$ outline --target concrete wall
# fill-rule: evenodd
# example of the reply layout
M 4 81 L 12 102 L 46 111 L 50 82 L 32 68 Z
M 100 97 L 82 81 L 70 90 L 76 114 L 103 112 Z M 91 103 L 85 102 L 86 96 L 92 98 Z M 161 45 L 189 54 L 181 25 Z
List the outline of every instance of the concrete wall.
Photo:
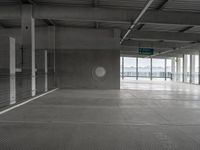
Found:
M 74 28 L 60 27 L 56 27 L 55 36 L 56 34 L 56 44 L 56 49 L 62 49 L 66 50 L 77 49 L 100 49 L 98 50 L 107 49 L 120 49 L 119 38 L 114 38 L 115 34 L 113 30 L 108 30 L 98 29 L 100 30 L 92 29 Z M 49 48 L 48 41 L 48 27 L 37 27 L 35 31 L 36 46 L 36 50 L 47 49 Z M 13 28 L 11 29 L 6 29 L 0 30 L 0 35 L 13 37 L 16 39 L 16 43 L 20 45 L 22 44 L 21 29 L 19 28 Z
M 56 66 L 58 86 L 62 88 L 94 88 L 101 89 L 105 88 L 110 89 L 114 89 L 119 88 L 120 80 L 119 74 L 120 70 L 120 54 L 119 33 L 114 30 L 93 29 L 73 28 L 60 27 L 56 27 L 55 34 L 55 46 L 57 54 L 56 59 Z M 49 42 L 50 40 L 48 27 L 38 27 L 35 34 L 36 40 L 36 50 L 49 50 Z M 92 67 L 96 66 L 99 65 L 106 67 L 107 72 L 106 76 L 103 80 L 99 81 L 96 80 L 91 77 L 92 73 Z M 1 35 L 11 36 L 15 38 L 18 45 L 21 45 L 22 42 L 21 31 L 20 27 L 15 29 L 8 29 L 0 30 Z M 53 86 L 53 71 L 52 65 L 48 65 L 49 73 L 49 82 L 52 82 L 48 85 L 50 90 Z M 21 52 L 20 48 L 18 48 L 17 53 L 18 58 L 21 57 Z M 20 67 L 21 62 L 21 58 L 20 58 L 16 65 Z M 48 58 L 53 58 L 52 54 L 50 52 Z M 17 77 L 21 78 L 21 73 L 17 73 Z M 23 86 L 21 79 L 19 85 Z M 21 98 L 25 96 L 17 96 Z M 48 64 L 52 64 L 49 61 Z M 36 61 L 41 59 L 36 59 Z
M 119 89 L 120 87 L 120 51 L 118 50 L 70 50 L 66 51 L 62 50 L 58 50 L 56 54 L 56 58 L 57 62 L 56 65 L 57 71 L 57 75 L 58 87 L 60 88 L 81 89 L 85 88 L 90 89 Z M 99 66 L 104 67 L 106 71 L 106 73 L 104 77 L 102 77 L 98 78 L 95 74 L 95 69 Z
M 9 60 L 10 56 L 9 53 L 10 45 L 9 41 L 9 37 L 0 37 L 0 108 L 9 104 L 10 98 L 10 75 L 9 64 L 10 66 Z

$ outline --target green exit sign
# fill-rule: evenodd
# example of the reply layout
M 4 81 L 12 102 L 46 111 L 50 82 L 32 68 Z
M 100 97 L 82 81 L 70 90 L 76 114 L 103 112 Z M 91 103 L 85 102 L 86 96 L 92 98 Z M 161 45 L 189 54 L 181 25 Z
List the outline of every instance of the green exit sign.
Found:
M 139 48 L 139 54 L 142 55 L 153 55 L 154 53 L 154 49 L 152 48 Z

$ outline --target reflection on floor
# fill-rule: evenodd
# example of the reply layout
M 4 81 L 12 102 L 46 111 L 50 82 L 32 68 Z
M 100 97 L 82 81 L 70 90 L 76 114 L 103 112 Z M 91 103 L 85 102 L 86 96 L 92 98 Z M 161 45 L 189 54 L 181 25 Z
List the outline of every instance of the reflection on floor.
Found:
M 17 149 L 22 150 L 112 150 L 200 150 L 200 86 L 186 84 L 167 82 L 133 81 L 128 83 L 124 80 L 122 83 L 123 90 L 60 90 L 29 103 L 21 107 L 0 116 L 0 149 L 4 150 L 8 149 L 13 150 Z

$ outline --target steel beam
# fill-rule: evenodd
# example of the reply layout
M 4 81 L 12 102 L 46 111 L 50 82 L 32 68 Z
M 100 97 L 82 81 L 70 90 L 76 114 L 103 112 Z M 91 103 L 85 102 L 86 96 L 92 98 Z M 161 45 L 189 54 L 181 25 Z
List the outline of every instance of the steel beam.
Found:
M 155 9 L 159 10 L 162 10 L 167 4 L 169 1 L 170 0 L 165 0 Z
M 153 40 L 153 39 L 156 40 L 164 40 L 173 41 L 182 42 L 191 41 L 189 42 L 196 41 L 200 41 L 200 37 L 199 34 L 191 33 L 169 32 L 164 32 L 148 31 L 134 31 L 134 33 L 130 33 L 129 38 L 130 39 L 138 39 Z
M 167 42 L 151 41 L 146 41 L 130 40 L 126 40 L 125 42 L 124 40 L 123 46 L 131 46 L 140 47 L 144 47 L 159 48 L 164 48 L 166 49 L 169 48 L 167 49 L 171 48 L 171 49 L 183 46 L 186 46 L 190 43 L 183 43 Z
M 187 26 L 189 27 L 185 27 L 178 32 L 185 32 L 193 28 L 193 26 Z
M 155 0 L 149 0 L 145 6 L 136 18 L 126 33 L 125 33 L 120 42 L 121 45 L 123 42 L 135 27 L 146 12 L 153 2 Z
M 115 23 L 130 24 L 131 20 L 135 20 L 137 18 L 137 14 L 141 12 L 137 10 L 133 10 L 115 9 L 110 8 L 78 7 L 71 7 L 61 6 L 43 5 L 39 5 L 39 4 L 33 6 L 33 14 L 34 18 L 38 19 L 61 20 L 91 21 L 95 22 L 106 22 Z M 145 14 L 139 22 L 140 23 L 170 24 L 198 26 L 200 26 L 200 23 L 199 14 L 194 12 L 178 12 L 164 11 L 160 11 L 150 10 Z M 10 6 L 0 6 L 0 19 L 20 19 L 21 17 L 21 6 L 19 5 L 12 5 Z

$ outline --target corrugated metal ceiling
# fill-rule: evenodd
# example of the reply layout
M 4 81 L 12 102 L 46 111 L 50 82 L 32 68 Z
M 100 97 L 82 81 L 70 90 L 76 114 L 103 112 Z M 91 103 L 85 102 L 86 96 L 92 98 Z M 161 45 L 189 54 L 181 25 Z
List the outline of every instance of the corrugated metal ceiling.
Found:
M 172 11 L 187 11 L 196 12 L 200 12 L 200 0 L 170 0 L 163 10 Z
M 108 7 L 117 8 L 138 9 L 142 9 L 147 1 L 147 0 L 32 0 L 35 2 L 39 4 L 41 3 L 46 4 L 54 4 L 69 5 L 86 6 L 91 7 L 94 3 L 94 1 L 96 1 L 99 8 L 100 7 Z M 150 9 L 156 9 L 165 4 L 163 8 L 162 7 L 162 11 L 187 11 L 196 12 L 196 11 L 200 12 L 200 0 L 170 0 L 166 3 L 163 3 L 167 0 L 155 0 Z M 141 30 L 148 31 L 162 31 L 173 32 L 177 32 L 183 29 L 188 26 L 173 25 L 145 24 L 142 28 Z M 71 21 L 67 20 L 69 21 L 55 21 L 56 25 L 61 26 L 65 26 L 84 27 L 91 27 L 91 28 L 95 27 L 95 22 L 85 21 Z M 100 22 L 98 23 L 100 28 L 119 28 L 123 30 L 127 30 L 129 26 L 129 24 L 109 23 L 104 23 Z M 0 23 L 1 23 L 7 27 L 12 27 L 20 26 L 20 21 L 12 20 L 1 20 Z M 20 0 L 1 0 L 0 5 L 9 4 L 20 4 Z M 185 32 L 192 33 L 200 33 L 200 27 L 194 27 Z M 36 25 L 40 26 L 43 25 L 47 25 L 44 21 L 40 20 L 36 21 Z
M 95 3 L 93 2 L 96 1 L 97 5 L 100 7 L 115 7 L 119 8 L 136 9 L 142 9 L 147 1 L 147 0 L 31 0 L 34 1 L 36 3 L 41 4 L 39 3 L 50 4 L 70 5 L 80 5 L 91 6 Z M 163 10 L 172 11 L 192 11 L 196 12 L 196 11 L 200 12 L 200 0 L 168 0 L 168 1 L 164 7 L 163 6 Z M 150 9 L 155 9 L 157 8 L 165 2 L 167 0 L 154 0 L 153 4 L 151 5 Z M 7 4 L 20 4 L 20 0 L 1 0 L 0 3 L 0 5 Z
M 160 31 L 173 32 L 177 32 L 185 28 L 186 27 L 188 26 L 179 25 L 175 25 L 163 24 L 145 24 L 141 30 L 146 31 Z

